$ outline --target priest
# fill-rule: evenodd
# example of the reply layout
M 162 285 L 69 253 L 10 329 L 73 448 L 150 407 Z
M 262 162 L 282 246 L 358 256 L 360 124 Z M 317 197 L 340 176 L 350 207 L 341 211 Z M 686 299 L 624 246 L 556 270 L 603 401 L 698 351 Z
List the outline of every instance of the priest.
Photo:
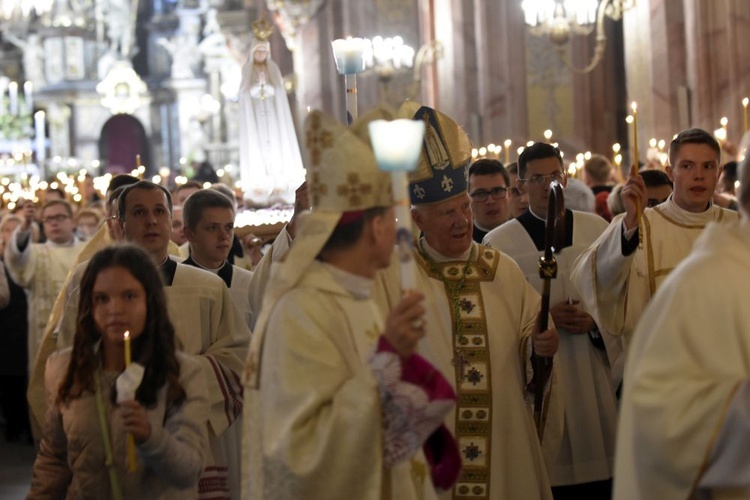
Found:
M 560 344 L 555 360 L 560 378 L 560 384 L 565 391 L 564 423 L 562 445 L 553 463 L 547 465 L 555 499 L 584 498 L 607 499 L 611 494 L 617 411 L 606 347 L 596 323 L 581 305 L 576 291 L 570 282 L 570 273 L 574 260 L 598 238 L 608 226 L 598 215 L 567 209 L 564 218 L 565 238 L 560 248 L 554 248 L 558 271 L 556 279 L 552 280 L 550 294 L 551 314 L 560 335 Z M 519 173 L 518 188 L 528 195 L 530 206 L 522 215 L 491 231 L 484 237 L 484 243 L 497 249 L 513 258 L 534 288 L 541 293 L 544 285 L 539 273 L 539 259 L 545 250 L 545 231 L 551 181 L 556 180 L 564 186 L 568 183 L 559 149 L 549 144 L 538 142 L 525 149 L 519 157 Z
M 540 295 L 528 284 L 522 272 L 510 258 L 495 250 L 472 242 L 472 215 L 467 187 L 467 169 L 471 156 L 471 144 L 465 132 L 450 118 L 433 109 L 408 102 L 398 111 L 401 116 L 421 120 L 427 125 L 422 154 L 415 172 L 410 174 L 410 191 L 413 219 L 423 236 L 419 240 L 414 254 L 418 265 L 417 289 L 426 295 L 426 334 L 417 349 L 456 387 L 459 404 L 445 421 L 458 438 L 464 468 L 452 492 L 452 498 L 533 499 L 552 498 L 540 442 L 550 441 L 549 449 L 555 451 L 563 423 L 556 391 L 557 379 L 554 369 L 546 382 L 546 393 L 538 437 L 530 409 L 533 402 L 531 353 L 551 358 L 557 350 L 558 336 L 554 328 L 541 332 L 537 329 Z M 380 278 L 378 301 L 384 311 L 395 309 L 402 296 L 398 275 L 399 263 L 394 264 Z
M 744 292 L 750 279 L 750 166 L 746 160 L 741 169 L 742 184 L 738 202 L 743 213 L 742 221 L 710 225 L 698 239 L 692 252 L 672 272 L 650 302 L 635 332 L 627 365 L 618 436 L 615 478 L 615 498 L 625 500 L 688 498 L 750 498 L 750 464 L 747 459 L 747 443 L 750 438 L 750 345 L 750 312 Z
M 449 383 L 426 361 L 414 352 L 424 332 L 423 295 L 415 293 L 403 298 L 387 317 L 382 316 L 371 298 L 376 272 L 389 265 L 397 236 L 389 176 L 379 171 L 367 141 L 367 114 L 349 128 L 314 110 L 305 123 L 308 182 L 312 196 L 312 211 L 302 219 L 293 246 L 282 263 L 274 267 L 246 366 L 246 394 L 249 399 L 245 430 L 245 498 L 260 499 L 344 498 L 359 499 L 435 499 L 435 488 L 449 488 L 458 474 L 460 459 L 453 439 L 441 422 L 452 409 L 455 397 Z

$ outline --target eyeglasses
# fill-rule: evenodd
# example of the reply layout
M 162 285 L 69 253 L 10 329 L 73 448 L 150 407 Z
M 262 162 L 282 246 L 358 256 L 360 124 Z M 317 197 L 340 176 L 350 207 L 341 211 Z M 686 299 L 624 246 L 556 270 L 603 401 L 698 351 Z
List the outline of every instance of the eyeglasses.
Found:
M 476 201 L 483 202 L 487 200 L 490 195 L 494 199 L 501 199 L 505 198 L 507 194 L 508 188 L 504 187 L 497 187 L 490 190 L 478 190 L 474 192 L 469 195 L 472 199 Z
M 46 217 L 42 219 L 42 222 L 45 223 L 57 222 L 61 222 L 70 218 L 70 216 L 65 214 L 56 214 L 58 215 L 50 216 Z
M 534 174 L 527 179 L 519 179 L 520 182 L 539 185 L 551 183 L 553 181 L 562 181 L 564 175 L 562 171 L 557 171 L 547 175 Z

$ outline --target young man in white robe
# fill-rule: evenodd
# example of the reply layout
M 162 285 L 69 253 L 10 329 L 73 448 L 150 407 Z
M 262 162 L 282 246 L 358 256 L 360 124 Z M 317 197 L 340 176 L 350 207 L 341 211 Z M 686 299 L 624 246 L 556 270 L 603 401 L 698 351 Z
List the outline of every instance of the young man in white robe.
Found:
M 228 288 L 236 307 L 240 312 L 250 328 L 253 322 L 250 295 L 250 281 L 253 273 L 231 264 L 227 260 L 231 249 L 234 233 L 235 210 L 233 202 L 219 191 L 209 189 L 196 192 L 187 199 L 183 208 L 185 234 L 190 246 L 190 255 L 182 263 L 206 270 L 220 277 Z
M 709 222 L 727 223 L 737 220 L 737 214 L 714 205 L 711 200 L 721 172 L 720 161 L 720 146 L 713 136 L 701 129 L 689 129 L 678 134 L 669 146 L 669 162 L 665 171 L 674 185 L 674 192 L 664 203 L 652 208 L 646 208 L 648 202 L 646 185 L 640 176 L 630 176 L 620 193 L 627 213 L 614 218 L 607 230 L 576 261 L 571 278 L 587 310 L 602 330 L 614 336 L 622 336 L 625 354 L 634 329 L 645 307 L 668 275 L 690 251 L 695 241 Z M 616 357 L 616 345 L 607 345 L 613 368 L 613 379 L 616 385 L 620 383 L 624 356 Z
M 204 371 L 208 389 L 210 410 L 207 421 L 209 439 L 208 462 L 199 483 L 198 498 L 230 497 L 239 499 L 239 474 L 241 430 L 241 418 L 243 403 L 240 377 L 249 342 L 250 333 L 244 319 L 235 306 L 224 282 L 212 273 L 179 263 L 169 253 L 171 226 L 171 194 L 162 187 L 148 181 L 140 181 L 125 188 L 118 200 L 119 221 L 125 240 L 139 246 L 148 252 L 161 272 L 167 297 L 170 316 L 184 352 L 195 357 Z M 67 293 L 67 301 L 57 334 L 57 348 L 61 349 L 72 345 L 79 298 L 79 286 L 86 262 L 77 267 Z
M 23 208 L 22 223 L 12 234 L 5 251 L 5 262 L 12 279 L 28 293 L 28 364 L 29 374 L 33 371 L 34 363 L 42 341 L 46 323 L 58 294 L 61 290 L 69 271 L 73 268 L 76 257 L 84 245 L 74 234 L 75 225 L 71 206 L 65 200 L 51 200 L 44 205 L 41 212 L 41 219 L 47 239 L 46 243 L 31 243 L 31 225 L 33 221 L 34 209 L 32 203 Z
M 450 118 L 432 109 L 409 102 L 402 107 L 398 115 L 421 120 L 426 124 L 425 142 L 418 166 L 409 176 L 413 220 L 423 234 L 413 254 L 418 266 L 417 289 L 426 295 L 426 334 L 418 349 L 455 387 L 459 400 L 456 410 L 446 418 L 446 425 L 456 433 L 463 463 L 461 476 L 451 492 L 441 498 L 552 499 L 540 441 L 559 441 L 562 425 L 562 415 L 555 388 L 546 392 L 538 432 L 532 417 L 532 352 L 543 357 L 552 357 L 557 349 L 557 331 L 553 328 L 538 332 L 537 321 L 540 310 L 540 295 L 528 284 L 521 270 L 508 256 L 472 241 L 472 216 L 467 188 L 467 170 L 471 157 L 471 144 L 465 132 Z M 393 309 L 401 298 L 398 258 L 381 277 L 377 297 L 384 312 Z M 553 369 L 551 378 L 547 373 L 545 389 L 557 384 Z M 556 454 L 555 444 L 548 446 Z
M 565 393 L 565 418 L 561 445 L 554 462 L 547 466 L 555 499 L 576 498 L 606 499 L 611 497 L 615 437 L 617 417 L 616 400 L 604 343 L 594 319 L 581 307 L 578 295 L 570 281 L 570 273 L 574 260 L 606 230 L 608 224 L 599 215 L 567 209 L 564 214 L 565 240 L 561 247 L 556 249 L 557 277 L 551 281 L 550 298 L 550 312 L 560 335 L 560 345 L 555 359 L 561 387 Z M 539 258 L 544 254 L 546 221 L 551 181 L 567 184 L 562 158 L 557 148 L 547 143 L 536 143 L 525 149 L 519 157 L 519 189 L 528 195 L 529 207 L 523 214 L 491 231 L 484 237 L 484 243 L 510 256 L 520 267 L 529 283 L 541 294 L 544 284 L 539 273 Z
M 750 498 L 750 462 L 747 458 L 747 444 L 750 439 L 750 333 L 750 311 L 746 294 L 750 276 L 750 165 L 746 159 L 740 170 L 741 188 L 738 202 L 743 215 L 739 222 L 709 225 L 696 242 L 692 252 L 672 272 L 657 292 L 644 313 L 634 334 L 626 369 L 617 445 L 615 480 L 615 500 L 633 500 L 691 498 L 699 499 Z
M 301 222 L 293 246 L 280 266 L 275 264 L 247 362 L 245 393 L 249 403 L 245 423 L 243 498 L 258 499 L 435 499 L 435 486 L 448 488 L 457 477 L 460 460 L 453 438 L 440 423 L 454 405 L 455 395 L 446 380 L 413 351 L 424 332 L 422 294 L 411 293 L 384 319 L 370 297 L 377 271 L 389 265 L 397 235 L 389 175 L 379 172 L 367 143 L 367 114 L 349 128 L 315 110 L 308 115 L 305 126 L 309 184 L 314 208 Z

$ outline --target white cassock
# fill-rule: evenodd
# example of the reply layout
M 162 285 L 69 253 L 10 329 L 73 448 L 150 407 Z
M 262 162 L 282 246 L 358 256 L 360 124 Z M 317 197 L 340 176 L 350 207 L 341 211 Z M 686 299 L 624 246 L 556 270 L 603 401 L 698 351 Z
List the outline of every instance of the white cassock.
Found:
M 264 64 L 255 63 L 254 58 L 255 46 L 243 68 L 243 77 L 239 92 L 240 115 L 240 171 L 245 197 L 259 203 L 265 203 L 279 195 L 288 203 L 293 203 L 295 190 L 304 180 L 304 171 L 296 133 L 282 76 L 278 67 L 269 57 Z
M 606 480 L 612 477 L 617 413 L 616 402 L 609 365 L 605 352 L 596 348 L 587 334 L 573 334 L 558 327 L 560 341 L 555 360 L 560 382 L 558 386 L 565 397 L 563 434 L 558 453 L 553 463 L 547 465 L 552 486 L 571 485 Z M 570 273 L 574 260 L 596 240 L 607 227 L 606 221 L 597 215 L 573 211 L 572 245 L 555 254 L 558 270 L 557 277 L 551 281 L 550 298 L 551 307 L 569 299 L 578 300 L 579 296 L 570 282 Z M 542 293 L 543 282 L 540 277 L 538 263 L 543 251 L 539 251 L 524 225 L 516 218 L 493 230 L 485 236 L 484 242 L 513 258 L 537 292 Z
M 248 403 L 245 419 L 244 498 L 273 500 L 302 499 L 410 500 L 436 498 L 428 467 L 421 449 L 422 441 L 413 442 L 407 459 L 390 468 L 385 467 L 386 420 L 383 416 L 388 398 L 382 398 L 373 354 L 383 328 L 380 311 L 370 297 L 372 282 L 315 260 L 309 267 L 296 286 L 265 306 L 263 317 L 254 336 L 253 345 L 259 354 L 251 356 L 248 368 L 251 382 L 244 388 Z M 436 419 L 438 423 L 453 405 L 451 400 Z
M 667 201 L 653 208 L 645 208 L 642 217 L 643 246 L 627 256 L 623 256 L 621 240 L 624 228 L 624 214 L 615 217 L 606 231 L 576 261 L 571 275 L 571 279 L 588 311 L 592 315 L 602 331 L 614 336 L 622 336 L 625 354 L 636 325 L 648 303 L 666 277 L 689 253 L 695 241 L 709 222 L 725 223 L 737 220 L 737 213 L 723 209 L 712 204 L 706 211 L 699 213 L 688 212 L 678 207 L 670 196 Z M 613 382 L 617 385 L 621 380 L 625 356 L 616 356 L 615 346 L 608 343 L 607 347 L 612 367 Z M 605 343 L 610 337 L 604 336 Z
M 550 485 L 532 414 L 533 395 L 525 390 L 533 374 L 531 366 L 531 336 L 540 308 L 540 295 L 527 283 L 522 272 L 510 258 L 493 249 L 474 243 L 462 258 L 448 261 L 421 240 L 433 262 L 429 263 L 415 250 L 418 272 L 416 289 L 425 294 L 426 335 L 420 342 L 418 351 L 452 383 L 458 395 L 456 411 L 448 415 L 444 423 L 458 439 L 463 465 L 462 473 L 453 489 L 453 498 L 532 499 L 552 499 Z M 559 384 L 553 368 L 549 393 L 545 396 L 543 441 L 559 442 L 562 429 L 562 410 L 556 391 Z M 397 303 L 401 295 L 398 258 L 381 276 L 374 298 L 385 312 Z M 448 288 L 456 286 L 463 281 L 457 300 L 450 299 Z M 455 315 L 460 314 L 462 333 L 457 336 Z M 461 363 L 454 359 L 460 349 L 469 362 Z M 440 498 L 451 498 L 450 492 Z M 552 444 L 549 449 L 558 452 Z
M 750 223 L 739 223 L 710 225 L 696 243 L 694 251 L 677 267 L 656 294 L 643 315 L 634 335 L 626 370 L 617 446 L 615 478 L 615 499 L 623 500 L 710 499 L 750 499 L 750 462 L 747 451 L 750 434 L 750 311 L 747 298 L 750 280 Z
M 209 272 L 172 261 L 174 265 L 171 283 L 167 282 L 165 289 L 169 314 L 184 353 L 192 355 L 203 371 L 208 393 L 209 413 L 207 417 L 209 444 L 208 463 L 199 484 L 199 498 L 227 497 L 239 498 L 239 469 L 240 465 L 241 421 L 240 417 L 243 409 L 242 388 L 240 378 L 249 343 L 250 333 L 243 317 L 234 305 L 228 289 L 221 279 Z M 57 347 L 61 349 L 72 345 L 78 306 L 81 278 L 88 262 L 79 265 L 68 289 L 65 309 L 57 335 Z
M 31 243 L 30 238 L 23 251 L 19 250 L 17 240 L 21 228 L 16 228 L 5 250 L 5 262 L 11 277 L 17 284 L 25 289 L 28 297 L 28 372 L 32 374 L 37 353 L 43 340 L 44 330 L 58 294 L 62 289 L 69 271 L 73 268 L 76 257 L 83 247 L 84 243 L 76 239 L 69 243 L 59 245 L 49 241 L 42 243 Z

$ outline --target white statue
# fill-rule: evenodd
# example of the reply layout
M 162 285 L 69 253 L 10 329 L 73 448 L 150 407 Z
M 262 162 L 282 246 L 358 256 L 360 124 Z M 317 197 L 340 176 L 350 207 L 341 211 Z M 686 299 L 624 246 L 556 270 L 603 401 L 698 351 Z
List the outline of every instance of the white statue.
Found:
M 250 56 L 244 67 L 239 96 L 240 110 L 240 170 L 245 197 L 257 203 L 266 203 L 279 198 L 289 203 L 293 202 L 295 189 L 304 181 L 304 171 L 295 129 L 282 76 L 278 67 L 270 58 L 270 44 L 266 41 L 260 41 L 251 48 Z

